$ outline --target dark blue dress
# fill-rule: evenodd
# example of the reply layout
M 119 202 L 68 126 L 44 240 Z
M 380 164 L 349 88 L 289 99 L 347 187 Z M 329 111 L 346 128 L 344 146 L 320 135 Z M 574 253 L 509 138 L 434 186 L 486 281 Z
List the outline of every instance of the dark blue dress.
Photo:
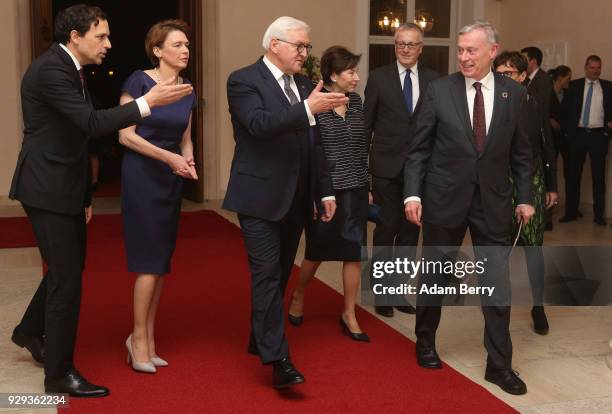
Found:
M 170 262 L 175 246 L 180 210 L 183 179 L 173 173 L 171 167 L 162 162 L 126 149 L 122 165 L 122 183 L 121 190 L 124 237 L 129 271 L 138 273 L 162 275 L 170 272 Z M 150 116 L 144 119 L 136 128 L 137 134 L 156 146 L 180 154 L 180 143 L 196 101 L 194 92 L 174 104 L 153 108 Z M 124 83 L 122 91 L 136 99 L 147 93 L 157 82 L 141 70 L 136 70 Z

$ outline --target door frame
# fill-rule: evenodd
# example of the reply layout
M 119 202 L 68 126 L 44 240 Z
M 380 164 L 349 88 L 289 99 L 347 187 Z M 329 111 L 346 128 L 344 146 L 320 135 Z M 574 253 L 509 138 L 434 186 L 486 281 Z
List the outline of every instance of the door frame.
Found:
M 198 177 L 197 181 L 188 180 L 184 184 L 183 197 L 196 202 L 204 202 L 204 133 L 203 128 L 204 110 L 203 77 L 202 2 L 198 0 L 176 0 L 178 7 L 178 17 L 188 23 L 192 30 L 190 42 L 192 46 L 192 56 L 187 72 L 192 83 L 198 99 L 198 105 L 193 113 L 192 126 L 192 139 L 194 146 L 194 156 Z M 51 45 L 53 41 L 53 0 L 30 0 L 30 23 L 32 60 L 46 51 Z

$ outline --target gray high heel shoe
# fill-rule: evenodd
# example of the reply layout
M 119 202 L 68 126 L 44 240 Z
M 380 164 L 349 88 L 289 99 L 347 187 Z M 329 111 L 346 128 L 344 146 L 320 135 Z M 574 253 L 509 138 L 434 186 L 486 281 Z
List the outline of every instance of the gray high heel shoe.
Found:
M 151 358 L 151 362 L 152 362 L 154 366 L 159 367 L 166 367 L 169 365 L 167 361 L 157 356 L 155 356 Z
M 140 372 L 154 374 L 152 373 L 156 373 L 156 369 L 154 365 L 151 361 L 144 362 L 140 362 L 136 361 L 133 355 L 132 348 L 132 336 L 131 334 L 127 339 L 125 344 L 128 352 L 127 357 L 127 363 L 132 365 L 133 370 Z

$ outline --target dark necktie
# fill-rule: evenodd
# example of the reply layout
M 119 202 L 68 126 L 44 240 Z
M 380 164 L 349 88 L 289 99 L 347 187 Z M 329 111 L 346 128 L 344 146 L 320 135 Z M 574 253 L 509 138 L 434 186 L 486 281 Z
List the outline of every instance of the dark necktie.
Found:
M 284 86 L 284 90 L 286 94 L 289 99 L 291 105 L 293 105 L 299 102 L 299 100 L 290 86 L 290 76 L 285 74 L 283 74 Z
M 590 114 L 591 106 L 593 95 L 593 85 L 594 83 L 589 81 L 589 86 L 587 92 L 586 98 L 584 104 L 583 112 L 582 117 L 582 123 L 584 128 L 588 128 L 589 126 Z
M 476 93 L 474 98 L 473 115 L 473 129 L 475 145 L 479 154 L 482 154 L 484 150 L 486 142 L 486 122 L 484 102 L 482 91 L 482 84 L 476 81 L 473 85 L 476 90 Z
M 405 73 L 404 83 L 403 88 L 403 92 L 404 98 L 406 102 L 409 114 L 412 114 L 413 110 L 413 100 L 412 89 L 411 70 L 407 69 Z
M 83 94 L 84 98 L 85 97 L 86 83 L 85 79 L 84 72 L 83 68 L 82 68 L 78 70 L 82 88 Z

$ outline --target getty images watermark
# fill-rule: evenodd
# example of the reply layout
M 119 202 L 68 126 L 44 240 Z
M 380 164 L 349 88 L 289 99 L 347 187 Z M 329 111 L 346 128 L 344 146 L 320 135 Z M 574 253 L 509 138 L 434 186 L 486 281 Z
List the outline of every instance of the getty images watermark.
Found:
M 429 275 L 442 276 L 447 278 L 454 277 L 459 280 L 473 276 L 483 276 L 488 259 L 478 260 L 443 260 L 427 260 L 422 258 L 416 262 L 405 257 L 389 261 L 383 260 L 372 260 L 372 279 L 379 280 L 387 276 L 397 277 L 401 280 L 407 278 L 413 280 L 419 275 L 425 276 Z M 483 295 L 492 296 L 495 290 L 495 286 L 473 286 L 466 282 L 455 285 L 442 285 L 436 282 L 428 283 L 424 281 L 418 286 L 406 282 L 390 286 L 380 282 L 372 284 L 372 292 L 376 295 L 440 295 Z
M 370 250 L 362 249 L 362 278 L 361 283 L 362 303 L 366 305 L 400 306 L 408 303 L 428 306 L 446 305 L 523 306 L 555 305 L 566 306 L 612 306 L 612 246 L 495 246 L 455 246 L 397 247 L 375 246 Z

